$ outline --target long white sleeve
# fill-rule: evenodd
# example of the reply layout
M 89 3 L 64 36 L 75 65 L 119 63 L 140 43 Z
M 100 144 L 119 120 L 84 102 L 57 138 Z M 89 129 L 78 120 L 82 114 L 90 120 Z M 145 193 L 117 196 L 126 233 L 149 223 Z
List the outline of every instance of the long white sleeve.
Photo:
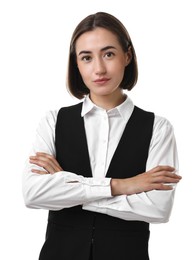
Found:
M 32 172 L 31 169 L 40 168 L 38 166 L 30 164 L 28 160 L 27 160 L 23 174 L 23 194 L 25 203 L 27 207 L 32 208 L 39 208 L 51 210 L 59 210 L 66 207 L 71 207 L 76 205 L 80 205 L 89 201 L 105 198 L 107 197 L 111 197 L 110 178 L 104 178 L 100 180 L 92 178 L 85 178 L 76 174 L 69 172 L 62 171 L 54 174 L 53 175 L 49 174 L 42 175 L 38 174 Z M 55 156 L 55 147 L 54 143 L 55 135 L 55 127 L 57 112 L 49 112 L 40 122 L 39 127 L 38 125 L 36 136 L 30 155 L 34 155 L 36 152 L 44 152 Z
M 87 101 L 82 112 L 84 117 L 86 133 L 93 177 L 91 178 L 86 178 L 70 172 L 61 171 L 52 175 L 49 174 L 41 175 L 33 173 L 30 169 L 40 167 L 30 164 L 27 160 L 23 175 L 23 193 L 26 206 L 32 208 L 41 208 L 51 210 L 56 210 L 77 205 L 83 205 L 83 209 L 103 213 L 123 219 L 128 220 L 140 220 L 152 223 L 162 223 L 168 221 L 171 213 L 175 192 L 175 185 L 173 190 L 169 191 L 155 191 L 145 192 L 128 196 L 111 196 L 110 178 L 105 177 L 108 168 L 112 157 L 117 146 L 126 124 L 133 110 L 134 105 L 129 99 L 117 109 L 106 112 L 102 109 L 95 107 Z M 152 139 L 150 145 L 146 169 L 149 170 L 158 165 L 169 165 L 174 167 L 178 172 L 178 159 L 175 138 L 172 126 L 169 121 L 155 115 L 155 119 Z M 55 130 L 57 111 L 50 111 L 41 121 L 37 129 L 36 137 L 30 155 L 34 155 L 37 152 L 43 152 L 51 154 L 55 156 Z
M 128 196 L 123 195 L 112 198 L 108 198 L 88 203 L 83 206 L 83 209 L 88 210 L 94 211 L 106 214 L 127 220 L 139 220 L 151 223 L 163 223 L 168 221 L 171 213 L 175 192 L 175 186 L 173 186 L 173 190 L 167 191 L 162 191 L 154 190 L 149 192 L 145 192 Z M 169 165 L 174 167 L 178 172 L 178 160 L 176 144 L 172 125 L 166 119 L 156 116 L 153 131 L 153 135 L 150 146 L 149 155 L 147 163 L 147 171 L 158 165 Z

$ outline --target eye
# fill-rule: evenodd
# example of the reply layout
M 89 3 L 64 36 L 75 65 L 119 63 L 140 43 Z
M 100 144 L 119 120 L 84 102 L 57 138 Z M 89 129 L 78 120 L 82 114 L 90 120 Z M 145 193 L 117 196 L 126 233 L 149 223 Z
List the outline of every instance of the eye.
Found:
M 112 58 L 115 54 L 112 52 L 108 52 L 104 54 L 104 58 L 105 57 L 109 59 Z
M 90 57 L 92 56 L 86 55 L 82 57 L 81 56 L 81 60 L 85 62 L 85 63 L 90 62 L 92 58 Z

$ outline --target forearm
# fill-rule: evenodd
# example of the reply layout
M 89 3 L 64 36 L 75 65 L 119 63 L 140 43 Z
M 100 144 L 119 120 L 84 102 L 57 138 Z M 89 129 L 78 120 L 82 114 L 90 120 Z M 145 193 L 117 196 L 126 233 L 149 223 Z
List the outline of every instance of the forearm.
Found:
M 110 180 L 109 178 L 104 178 L 103 180 L 97 181 L 92 178 L 86 178 L 70 172 L 61 171 L 60 166 L 51 157 L 55 158 L 55 128 L 57 112 L 49 112 L 40 122 L 38 126 L 35 139 L 30 154 L 30 160 L 27 161 L 23 173 L 23 177 L 22 184 L 24 200 L 27 207 L 34 208 L 41 208 L 49 210 L 59 210 L 66 207 L 70 207 L 93 201 L 94 200 L 111 197 Z M 42 157 L 49 159 L 49 163 L 46 161 L 40 160 L 40 152 Z M 54 164 L 57 165 L 57 171 L 55 174 L 54 171 Z M 49 173 L 54 173 L 54 174 L 47 174 Z M 37 159 L 38 152 L 39 154 Z
M 158 165 L 169 165 L 173 167 L 171 173 L 175 175 L 177 182 L 173 182 L 172 179 L 167 179 L 167 186 L 165 183 L 164 174 L 162 175 L 163 179 L 160 179 L 160 174 L 154 174 L 153 172 L 149 175 L 145 174 L 125 180 L 115 179 L 111 181 L 111 192 L 114 197 L 113 198 L 105 199 L 84 205 L 84 209 L 102 213 L 127 220 L 139 220 L 154 223 L 163 223 L 168 221 L 172 210 L 176 185 L 172 185 L 169 183 L 177 183 L 181 178 L 174 173 L 179 170 L 178 162 L 178 158 L 176 144 L 172 126 L 168 121 L 157 116 L 155 119 L 154 131 L 149 150 L 149 154 L 146 166 L 147 171 Z M 149 183 L 148 177 L 153 177 Z M 169 178 L 172 177 L 169 173 Z
M 104 199 L 86 204 L 82 207 L 85 210 L 93 211 L 103 213 L 108 215 L 126 220 L 133 221 L 135 220 L 140 221 L 144 221 L 150 223 L 163 223 L 168 222 L 171 213 L 175 191 L 175 189 L 168 191 L 158 191 L 154 190 L 154 191 L 140 193 L 127 196 L 127 195 L 116 196 L 112 198 Z
M 84 209 L 104 213 L 116 217 L 127 220 L 139 220 L 148 222 L 153 223 L 160 223 L 167 222 L 169 218 L 173 204 L 175 186 L 179 181 L 182 178 L 174 173 L 174 168 L 169 166 L 159 166 L 154 168 L 149 171 L 130 178 L 124 179 L 111 179 L 111 192 L 114 197 L 113 198 L 105 199 L 86 204 L 84 205 Z
M 106 178 L 100 181 L 96 181 L 92 178 L 85 178 L 72 173 L 63 171 L 52 174 L 38 174 L 31 172 L 31 168 L 35 168 L 35 166 L 31 166 L 28 162 L 23 174 L 23 194 L 25 203 L 27 207 L 32 208 L 40 208 L 50 210 L 59 210 L 63 208 L 76 206 L 77 205 L 81 205 L 88 202 L 92 202 L 92 201 L 111 197 L 110 179 Z
M 177 183 L 181 180 L 181 176 L 180 176 L 175 173 L 176 171 L 174 167 L 169 166 L 165 165 L 167 166 L 158 166 L 146 172 L 142 173 L 130 178 L 120 179 L 112 179 L 111 182 L 111 192 L 113 196 L 120 195 L 131 195 L 154 190 L 172 190 L 173 188 L 174 187 L 170 184 Z

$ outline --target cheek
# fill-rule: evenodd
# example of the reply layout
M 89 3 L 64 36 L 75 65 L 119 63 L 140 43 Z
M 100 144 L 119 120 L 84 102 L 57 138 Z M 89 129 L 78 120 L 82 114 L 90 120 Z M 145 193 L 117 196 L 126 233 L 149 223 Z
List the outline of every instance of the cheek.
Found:
M 78 69 L 80 73 L 80 74 L 84 81 L 85 81 L 85 78 L 86 80 L 90 72 L 89 71 L 87 67 L 78 65 Z
M 125 70 L 125 66 L 123 66 L 123 63 L 119 63 L 115 65 L 112 70 L 114 75 L 116 75 L 116 77 L 121 78 L 123 78 Z

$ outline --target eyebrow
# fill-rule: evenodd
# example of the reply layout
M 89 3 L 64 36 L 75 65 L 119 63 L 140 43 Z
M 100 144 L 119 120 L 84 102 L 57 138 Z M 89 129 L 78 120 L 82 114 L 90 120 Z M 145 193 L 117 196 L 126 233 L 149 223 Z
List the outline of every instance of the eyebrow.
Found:
M 109 49 L 117 49 L 113 46 L 106 46 L 105 48 L 104 46 L 101 50 L 101 51 L 105 51 Z M 78 55 L 84 54 L 88 54 L 93 53 L 91 51 L 87 51 L 83 50 L 84 51 L 80 51 Z

